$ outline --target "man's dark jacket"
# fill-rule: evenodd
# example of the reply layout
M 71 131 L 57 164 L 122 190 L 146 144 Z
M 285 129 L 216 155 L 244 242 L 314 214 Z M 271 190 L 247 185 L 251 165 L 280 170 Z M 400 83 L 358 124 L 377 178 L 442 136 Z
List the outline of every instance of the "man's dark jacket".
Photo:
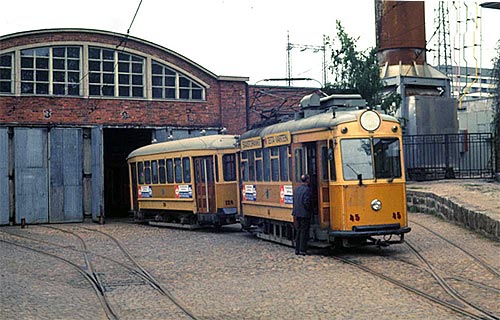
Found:
M 296 217 L 311 217 L 311 189 L 308 185 L 302 184 L 294 191 L 293 208 L 292 215 Z

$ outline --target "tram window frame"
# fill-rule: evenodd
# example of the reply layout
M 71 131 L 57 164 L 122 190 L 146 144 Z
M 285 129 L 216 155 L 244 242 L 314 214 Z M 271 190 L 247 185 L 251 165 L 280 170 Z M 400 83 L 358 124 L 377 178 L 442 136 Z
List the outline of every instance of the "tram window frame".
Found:
M 174 172 L 173 163 L 173 159 L 168 159 L 166 160 L 167 178 L 167 182 L 170 183 L 174 183 Z
M 214 159 L 215 175 L 215 180 L 218 184 L 219 180 L 219 162 L 218 155 L 214 155 Z
M 263 164 L 262 149 L 256 149 L 255 152 L 255 180 L 258 181 L 263 181 Z
M 144 164 L 142 161 L 137 163 L 138 167 L 137 173 L 138 175 L 138 183 L 142 185 L 143 184 L 145 183 L 144 174 Z
M 249 176 L 248 177 L 249 181 L 255 181 L 255 152 L 254 150 L 250 150 L 249 152 L 248 150 L 248 172 Z
M 264 150 L 263 148 L 263 180 L 267 182 L 271 181 L 271 161 L 270 154 L 271 152 L 269 148 L 265 148 Z
M 373 138 L 372 143 L 374 163 L 375 177 L 378 179 L 402 178 L 401 159 L 401 155 L 400 140 L 395 137 L 382 137 L 380 138 Z M 388 146 L 388 147 L 380 149 L 379 142 L 382 142 L 384 146 Z M 388 151 L 389 152 L 398 154 L 392 155 L 388 155 Z
M 130 162 L 130 170 L 132 186 L 136 186 L 137 184 L 137 164 L 136 162 L 132 162 L 131 164 Z
M 182 159 L 179 157 L 175 158 L 174 159 L 174 178 L 176 183 L 181 183 L 183 182 L 182 178 L 183 174 L 182 167 Z
M 156 160 L 152 160 L 151 163 L 152 182 L 152 184 L 158 184 L 158 161 Z
M 280 146 L 279 149 L 279 162 L 280 180 L 284 182 L 288 182 L 289 180 L 289 173 L 288 166 L 289 160 L 288 162 L 289 157 L 288 146 Z
M 334 148 L 334 144 L 333 140 L 330 140 L 329 143 L 328 154 L 330 165 L 330 181 L 336 181 L 337 179 L 337 175 L 335 157 Z
M 234 154 L 223 154 L 222 159 L 223 177 L 224 181 L 231 182 L 236 181 L 236 155 Z
M 192 182 L 191 181 L 191 173 L 190 158 L 188 157 L 183 157 L 182 160 L 183 181 L 183 182 L 188 183 Z
M 277 147 L 272 147 L 271 150 L 271 180 L 274 181 L 280 181 L 280 175 L 279 168 L 280 170 L 279 152 L 279 148 Z
M 321 177 L 322 181 L 327 181 L 329 177 L 328 166 L 329 159 L 328 158 L 328 148 L 325 146 L 321 146 Z
M 165 163 L 165 159 L 161 159 L 158 161 L 159 171 L 159 183 L 162 184 L 166 184 L 166 172 Z
M 340 140 L 343 180 L 348 181 L 357 180 L 360 173 L 363 180 L 373 180 L 375 177 L 374 167 L 373 148 L 371 138 L 349 138 Z M 353 144 L 357 142 L 357 145 Z M 359 162 L 361 161 L 367 161 L 365 162 Z
M 148 159 L 148 161 L 144 161 L 144 172 L 145 184 L 151 184 L 151 163 Z
M 294 154 L 295 168 L 294 166 L 295 172 L 295 181 L 297 182 L 301 182 L 301 177 L 303 173 L 304 155 L 302 148 L 297 148 L 294 150 Z
M 247 170 L 248 164 L 248 151 L 243 151 L 241 154 L 241 169 L 240 167 L 241 173 L 242 181 L 247 182 L 248 180 L 248 168 Z

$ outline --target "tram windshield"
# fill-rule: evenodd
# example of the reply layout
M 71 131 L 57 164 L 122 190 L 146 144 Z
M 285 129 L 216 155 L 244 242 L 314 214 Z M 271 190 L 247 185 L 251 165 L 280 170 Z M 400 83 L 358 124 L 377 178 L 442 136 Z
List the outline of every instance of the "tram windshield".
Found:
M 364 138 L 359 139 L 345 139 L 341 140 L 342 163 L 344 180 L 352 180 L 382 178 L 386 178 L 391 179 L 401 177 L 401 164 L 399 142 L 398 138 L 378 138 L 374 139 Z

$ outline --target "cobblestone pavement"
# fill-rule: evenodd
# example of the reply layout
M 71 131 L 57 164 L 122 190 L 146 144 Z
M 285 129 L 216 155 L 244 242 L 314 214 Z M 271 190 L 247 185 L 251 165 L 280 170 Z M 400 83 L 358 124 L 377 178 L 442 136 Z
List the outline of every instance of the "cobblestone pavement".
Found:
M 86 224 L 60 225 L 65 228 L 82 226 L 105 231 L 118 239 L 144 268 L 158 280 L 199 319 L 384 319 L 464 319 L 460 315 L 354 267 L 334 259 L 330 255 L 320 252 L 304 257 L 295 256 L 291 248 L 257 239 L 241 231 L 238 225 L 226 227 L 219 234 L 209 230 L 189 231 L 154 227 L 110 220 L 106 225 Z M 107 319 L 93 289 L 74 268 L 58 260 L 0 241 L 0 319 Z M 476 253 L 499 272 L 499 244 L 431 215 L 411 213 L 410 220 L 438 231 L 472 252 Z M 120 296 L 120 288 L 115 288 L 112 302 L 119 305 L 120 319 L 179 319 L 179 313 L 173 313 L 171 306 L 166 306 L 163 296 L 143 295 L 141 290 L 129 290 Z M 430 236 L 424 228 L 414 225 L 406 240 L 417 243 L 428 256 L 443 259 L 462 259 L 454 262 L 462 265 L 464 270 L 471 269 L 469 262 Z M 17 227 L 0 227 L 0 240 L 15 242 L 26 241 L 5 232 L 63 243 L 64 239 L 56 238 L 53 230 L 39 226 L 29 226 L 24 229 Z M 379 255 L 404 259 L 407 250 L 401 244 L 381 249 L 364 249 L 363 254 L 370 264 L 385 263 Z M 498 290 L 500 286 L 498 278 L 491 283 L 491 276 L 478 272 L 475 281 L 488 281 L 498 292 L 485 296 L 494 312 L 500 313 Z M 110 252 L 115 248 L 101 248 L 99 253 Z M 351 257 L 362 254 L 350 251 Z M 113 246 L 107 240 L 102 246 Z

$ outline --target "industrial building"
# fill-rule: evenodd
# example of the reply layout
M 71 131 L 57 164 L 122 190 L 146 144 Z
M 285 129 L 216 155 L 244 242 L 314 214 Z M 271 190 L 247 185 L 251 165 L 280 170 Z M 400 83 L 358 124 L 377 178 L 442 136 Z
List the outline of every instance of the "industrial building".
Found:
M 125 158 L 135 148 L 154 142 L 220 132 L 240 134 L 256 123 L 299 104 L 301 98 L 315 90 L 311 88 L 281 88 L 277 96 L 275 88 L 262 86 L 248 86 L 246 77 L 219 76 L 178 53 L 154 43 L 127 35 L 98 30 L 78 29 L 49 29 L 29 31 L 0 36 L 0 224 L 78 222 L 90 217 L 95 221 L 104 221 L 104 217 L 126 215 L 129 208 L 128 174 Z M 281 110 L 268 107 L 278 97 Z

